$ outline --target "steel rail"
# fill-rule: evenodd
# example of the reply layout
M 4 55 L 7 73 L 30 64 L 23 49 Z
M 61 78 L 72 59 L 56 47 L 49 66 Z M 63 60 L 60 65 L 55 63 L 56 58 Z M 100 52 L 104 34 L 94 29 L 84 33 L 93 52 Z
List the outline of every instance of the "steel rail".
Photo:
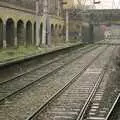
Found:
M 95 94 L 102 81 L 107 69 L 107 65 L 106 65 L 99 76 L 99 77 L 96 83 L 95 84 L 95 85 L 90 94 L 83 107 L 78 116 L 76 120 L 83 120 L 83 118 L 89 106 L 89 105 L 94 97 Z
M 66 84 L 65 85 L 65 86 L 58 91 L 50 98 L 41 106 L 40 107 L 39 109 L 35 111 L 32 115 L 31 115 L 25 120 L 32 120 L 34 118 L 40 113 L 52 102 L 58 97 L 67 89 L 82 75 L 89 67 L 99 56 L 103 54 L 103 52 L 109 47 L 107 46 L 104 50 L 97 55 L 93 60 L 84 67 L 83 68 L 81 72 L 80 72 L 71 79 L 71 81 L 70 81 Z
M 111 55 L 108 62 L 104 67 L 100 75 L 99 76 L 99 77 L 96 83 L 95 84 L 95 85 L 90 94 L 83 107 L 78 116 L 76 120 L 83 120 L 84 116 L 85 116 L 86 112 L 88 109 L 88 108 L 94 97 L 96 92 L 97 92 L 97 90 L 99 87 L 104 77 L 104 76 L 108 69 L 109 65 L 109 64 L 111 61 L 111 59 L 112 55 Z M 114 51 L 113 49 L 112 53 L 113 55 L 113 51 Z
M 67 57 L 71 55 L 66 55 L 65 53 L 65 55 L 57 59 L 47 63 L 39 66 L 30 70 L 29 70 L 25 72 L 12 77 L 3 82 L 0 82 L 0 85 L 2 85 L 14 80 L 15 79 L 16 79 L 30 73 L 34 72 L 36 70 L 40 69 L 49 65 L 62 59 L 65 57 Z M 81 50 L 84 50 L 92 46 L 89 46 L 81 48 Z M 76 52 L 75 50 L 74 52 Z M 96 46 L 95 45 L 95 47 L 96 47 Z
M 109 118 L 114 110 L 115 107 L 117 103 L 120 98 L 120 93 L 119 93 L 115 101 L 108 114 L 107 113 L 107 118 L 106 116 L 105 120 L 109 120 Z
M 31 87 L 31 86 L 39 81 L 41 81 L 46 78 L 53 74 L 54 73 L 55 73 L 63 68 L 76 60 L 80 58 L 89 52 L 99 47 L 100 46 L 95 46 L 97 47 L 94 47 L 87 51 L 82 53 L 79 57 L 78 55 L 77 57 L 62 65 L 58 67 L 52 71 L 42 76 L 38 79 L 37 79 L 34 81 L 25 86 L 18 90 L 12 93 L 1 99 L 0 100 L 0 104 L 1 104 L 7 99 L 14 95 L 15 95 L 20 92 L 24 90 L 29 87 Z

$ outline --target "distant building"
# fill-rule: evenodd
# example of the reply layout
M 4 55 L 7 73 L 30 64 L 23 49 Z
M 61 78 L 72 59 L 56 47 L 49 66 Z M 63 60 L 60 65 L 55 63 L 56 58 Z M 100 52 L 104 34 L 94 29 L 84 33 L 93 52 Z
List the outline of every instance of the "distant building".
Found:
M 37 0 L 0 0 L 0 2 L 3 2 L 10 5 L 10 4 L 13 5 L 24 8 L 32 10 L 35 10 L 35 1 Z M 60 16 L 62 12 L 63 8 L 63 3 L 62 5 L 63 0 L 48 0 L 48 8 L 49 14 L 52 14 Z M 39 4 L 40 8 L 39 6 L 40 14 L 42 14 L 43 10 L 43 4 L 44 0 L 39 0 Z

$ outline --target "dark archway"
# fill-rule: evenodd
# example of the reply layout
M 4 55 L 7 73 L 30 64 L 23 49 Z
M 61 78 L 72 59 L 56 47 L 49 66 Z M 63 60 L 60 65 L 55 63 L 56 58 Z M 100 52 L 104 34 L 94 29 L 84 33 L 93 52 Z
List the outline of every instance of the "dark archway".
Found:
M 64 25 L 62 29 L 63 36 L 65 36 L 66 32 L 66 27 Z
M 17 23 L 17 35 L 18 45 L 21 45 L 19 46 L 24 45 L 25 41 L 25 36 L 24 32 L 25 32 L 24 28 L 24 24 L 22 20 L 19 20 Z
M 3 46 L 3 22 L 1 18 L 0 20 L 0 48 L 4 47 Z
M 32 43 L 32 24 L 29 20 L 26 24 L 26 45 L 31 45 Z
M 62 34 L 61 31 L 62 33 L 61 29 L 61 25 L 59 25 L 59 34 L 60 38 Z
M 55 31 L 59 30 L 58 29 L 58 25 L 56 23 L 55 27 Z
M 40 44 L 42 44 L 42 37 L 43 27 L 43 23 L 41 23 L 40 26 Z
M 59 25 L 59 30 L 61 30 L 61 25 Z
M 36 45 L 36 21 L 34 24 L 34 45 Z
M 54 26 L 55 25 L 51 24 L 51 34 L 53 37 L 54 33 Z
M 54 26 L 55 25 L 51 24 L 51 43 L 55 42 L 54 41 Z
M 12 19 L 8 19 L 6 23 L 6 39 L 7 47 L 11 47 L 14 46 L 14 40 L 15 36 L 14 31 L 15 31 L 14 22 Z

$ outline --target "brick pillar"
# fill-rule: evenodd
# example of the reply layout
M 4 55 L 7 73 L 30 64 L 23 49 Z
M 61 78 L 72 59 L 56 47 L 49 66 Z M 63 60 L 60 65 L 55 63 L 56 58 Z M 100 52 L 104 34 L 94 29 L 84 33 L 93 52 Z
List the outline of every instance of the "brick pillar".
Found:
M 17 47 L 18 45 L 17 32 L 17 23 L 15 23 L 14 30 L 14 46 Z
M 34 45 L 34 35 L 35 37 L 34 30 L 34 24 L 32 24 L 32 45 Z
M 36 45 L 38 47 L 40 45 L 40 19 L 39 19 L 39 0 L 36 0 Z M 34 32 L 33 32 L 34 33 Z M 33 34 L 34 35 L 34 34 Z M 33 38 L 34 38 L 34 37 Z
M 3 23 L 3 48 L 6 48 L 7 47 L 6 36 L 6 23 Z
M 26 22 L 24 25 L 24 45 L 26 46 L 27 45 L 26 38 Z
M 48 35 L 47 36 L 48 44 L 50 47 L 51 43 L 51 28 L 50 21 L 50 17 L 48 15 L 47 22 L 47 29 Z

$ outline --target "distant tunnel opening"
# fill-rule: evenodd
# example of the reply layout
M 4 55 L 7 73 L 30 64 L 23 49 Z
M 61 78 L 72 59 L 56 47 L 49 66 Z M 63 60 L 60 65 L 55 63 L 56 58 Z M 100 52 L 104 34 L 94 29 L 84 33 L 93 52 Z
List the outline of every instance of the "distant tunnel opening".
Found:
M 24 30 L 24 25 L 23 21 L 19 20 L 17 24 L 17 33 L 18 45 L 22 46 L 22 44 L 23 46 L 25 41 Z
M 3 46 L 3 22 L 0 18 L 0 48 L 4 47 Z
M 15 28 L 14 27 L 14 21 L 12 19 L 8 19 L 6 23 L 6 39 L 7 47 L 11 47 L 14 46 L 14 36 L 15 38 L 14 32 Z
M 26 43 L 27 45 L 31 45 L 32 43 L 32 24 L 29 20 L 26 25 Z

